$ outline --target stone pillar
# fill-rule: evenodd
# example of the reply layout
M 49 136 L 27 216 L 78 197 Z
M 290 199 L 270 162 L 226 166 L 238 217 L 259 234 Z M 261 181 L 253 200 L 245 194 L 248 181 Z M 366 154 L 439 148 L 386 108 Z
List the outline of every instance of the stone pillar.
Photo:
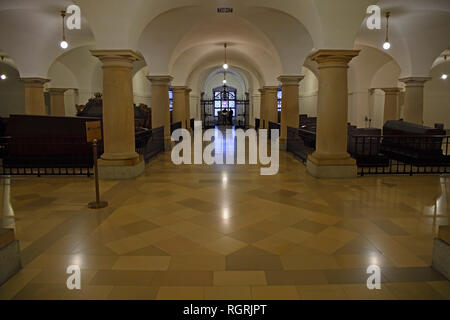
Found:
M 48 91 L 50 95 L 50 115 L 55 116 L 65 116 L 66 114 L 65 106 L 64 93 L 69 89 L 61 88 L 49 88 Z
M 142 158 L 135 152 L 135 129 L 133 99 L 132 76 L 132 70 L 133 62 L 142 58 L 132 50 L 92 50 L 92 55 L 98 58 L 102 62 L 103 80 L 103 130 L 104 152 L 99 161 L 99 176 L 103 179 L 125 179 L 137 177 L 144 172 L 145 164 Z
M 281 76 L 277 79 L 282 83 L 282 98 L 281 121 L 280 146 L 282 150 L 286 150 L 287 138 L 287 127 L 299 128 L 299 84 L 301 80 L 303 80 L 304 76 Z
M 398 80 L 406 84 L 406 89 L 404 107 L 403 113 L 404 121 L 414 123 L 421 125 L 423 124 L 423 119 L 424 87 L 424 83 L 432 79 L 428 77 L 409 77 L 400 79 Z
M 254 115 L 251 115 L 250 112 L 250 96 L 249 92 L 245 92 L 245 99 L 247 102 L 245 105 L 245 128 L 249 128 L 250 126 L 250 117 Z
M 387 121 L 392 120 L 398 120 L 399 118 L 399 101 L 401 89 L 399 88 L 382 88 L 382 89 L 385 93 L 384 119 L 383 126 Z
M 21 78 L 21 80 L 24 84 L 25 92 L 25 113 L 28 115 L 43 115 L 47 114 L 46 109 L 44 95 L 44 84 L 50 81 L 50 80 L 42 78 Z
M 203 124 L 205 121 L 205 109 L 203 104 L 202 101 L 204 101 L 205 97 L 205 92 L 201 92 L 200 102 L 200 106 L 201 120 Z
M 190 120 L 191 118 L 190 99 L 190 94 L 192 91 L 192 89 L 188 88 L 186 88 L 185 91 L 185 98 L 186 116 L 186 128 L 189 129 L 191 128 Z
M 366 124 L 368 127 L 372 126 L 374 123 L 374 105 L 375 103 L 374 98 L 375 88 L 371 88 L 369 89 L 368 90 L 368 97 L 369 111 L 368 120 L 371 120 L 371 122 Z
M 156 128 L 164 126 L 165 150 L 171 150 L 171 136 L 169 100 L 169 84 L 174 79 L 170 76 L 150 76 L 147 77 L 150 81 L 152 85 L 152 127 Z
M 263 89 L 258 89 L 258 90 L 260 93 L 260 129 L 264 129 L 265 127 L 266 122 L 265 107 L 265 90 Z
M 186 112 L 187 114 L 186 105 L 186 91 L 187 87 L 183 86 L 172 86 L 171 88 L 173 92 L 173 101 L 172 122 L 174 123 L 181 122 L 182 126 L 182 128 L 186 128 L 186 119 L 187 117 Z
M 347 76 L 348 64 L 351 60 L 359 54 L 359 51 L 353 50 L 319 50 L 310 57 L 318 63 L 319 73 L 318 112 L 316 150 L 307 160 L 307 171 L 312 175 L 319 178 L 348 178 L 357 176 L 357 169 L 356 162 L 347 152 L 347 137 L 348 131 L 347 127 L 348 117 L 348 80 Z
M 270 128 L 269 127 L 269 122 L 276 123 L 278 123 L 278 118 L 277 97 L 277 92 L 279 88 L 280 87 L 274 86 L 266 86 L 263 88 L 264 92 L 264 97 L 265 101 L 264 103 L 265 111 L 266 129 Z

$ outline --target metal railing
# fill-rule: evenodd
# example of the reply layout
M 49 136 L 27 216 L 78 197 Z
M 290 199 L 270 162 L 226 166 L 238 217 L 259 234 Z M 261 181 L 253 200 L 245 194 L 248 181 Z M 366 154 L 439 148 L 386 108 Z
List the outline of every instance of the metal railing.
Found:
M 348 151 L 353 158 L 357 160 L 358 171 L 359 175 L 394 174 L 406 174 L 410 175 L 425 174 L 443 174 L 450 173 L 450 136 L 414 136 L 350 135 L 348 139 Z M 293 128 L 288 127 L 287 142 L 287 151 L 292 153 L 304 162 L 306 162 L 309 155 L 315 151 L 316 145 L 316 132 Z
M 67 150 L 79 150 L 81 145 L 85 150 L 89 145 L 66 141 L 58 143 L 54 142 L 41 143 L 43 141 L 38 141 L 21 146 L 22 154 L 19 152 L 12 154 L 9 152 L 11 138 L 0 138 L 0 175 L 15 176 L 75 176 L 86 176 L 90 177 L 93 173 L 93 152 L 67 153 Z M 144 157 L 145 161 L 148 162 L 159 153 L 164 152 L 164 127 L 136 133 L 136 152 Z M 42 154 L 27 154 L 27 150 L 36 150 L 37 147 L 43 150 Z M 100 141 L 99 148 L 99 155 L 103 154 L 103 146 Z M 50 147 L 54 150 L 51 155 L 44 152 Z M 57 150 L 66 150 L 65 153 L 58 154 Z

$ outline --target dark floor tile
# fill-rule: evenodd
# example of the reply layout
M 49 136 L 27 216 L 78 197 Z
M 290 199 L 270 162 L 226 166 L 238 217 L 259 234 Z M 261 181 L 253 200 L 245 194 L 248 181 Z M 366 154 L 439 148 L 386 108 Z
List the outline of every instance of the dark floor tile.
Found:
M 412 267 L 408 268 L 382 268 L 382 274 L 386 277 L 389 282 L 418 282 L 439 281 L 443 281 L 447 280 L 446 278 L 436 271 L 429 267 Z
M 131 234 L 137 234 L 141 233 L 146 232 L 159 227 L 159 226 L 146 220 L 142 220 L 142 221 L 137 222 L 126 225 L 121 227 L 123 230 Z
M 214 211 L 219 208 L 218 207 L 218 206 L 212 203 L 197 199 L 193 198 L 189 198 L 181 201 L 176 202 L 186 207 L 207 213 Z
M 265 255 L 274 256 L 274 254 L 268 251 L 249 245 L 239 250 L 234 252 L 228 256 L 250 256 Z
M 362 284 L 366 283 L 371 274 L 367 274 L 366 269 L 336 269 L 334 270 L 324 270 L 324 273 L 329 284 Z M 382 272 L 381 279 L 382 282 L 386 282 L 387 279 L 384 277 Z
M 150 246 L 143 248 L 137 250 L 132 252 L 127 253 L 126 256 L 168 256 L 169 254 L 162 250 L 156 247 L 150 245 Z
M 151 286 L 151 282 L 155 275 L 155 272 L 147 271 L 141 271 L 109 270 L 99 270 L 95 275 L 88 285 L 113 286 Z
M 269 270 L 284 270 L 279 256 L 271 255 L 250 255 L 252 256 L 244 255 L 233 255 L 226 257 L 226 270 L 231 270 L 235 271 L 240 270 L 249 270 L 247 271 L 256 270 L 260 270 L 264 271 Z
M 334 254 L 336 255 L 349 254 L 361 254 L 365 253 L 374 252 L 381 254 L 379 251 L 372 243 L 362 236 L 357 236 L 356 238 L 350 241 L 342 247 L 337 250 Z
M 307 220 L 303 220 L 303 221 L 295 225 L 293 225 L 293 227 L 301 230 L 307 232 L 315 234 L 319 233 L 327 228 L 329 226 L 318 223 Z
M 408 235 L 408 233 L 400 227 L 389 220 L 373 220 L 372 222 L 375 224 L 387 234 L 393 236 L 403 236 Z
M 254 243 L 265 238 L 269 236 L 269 234 L 260 230 L 255 229 L 251 228 L 244 228 L 230 234 L 228 236 L 238 240 L 243 241 L 247 243 Z
M 176 286 L 180 287 L 187 286 L 213 286 L 213 271 L 164 271 L 162 272 L 155 272 L 153 279 L 151 281 L 151 285 L 159 287 L 164 286 Z

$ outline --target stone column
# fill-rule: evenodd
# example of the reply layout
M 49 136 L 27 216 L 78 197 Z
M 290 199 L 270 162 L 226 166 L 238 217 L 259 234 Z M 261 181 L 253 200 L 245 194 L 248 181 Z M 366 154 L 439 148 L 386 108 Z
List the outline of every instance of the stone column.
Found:
M 319 178 L 348 178 L 357 176 L 357 169 L 356 162 L 347 152 L 347 137 L 348 131 L 347 127 L 348 117 L 348 80 L 347 76 L 348 64 L 351 60 L 359 54 L 359 51 L 353 50 L 319 50 L 310 57 L 318 63 L 319 73 L 318 112 L 316 150 L 307 160 L 307 171 L 312 175 Z
M 265 116 L 266 118 L 265 111 L 266 113 L 265 102 L 265 90 L 263 89 L 258 89 L 258 90 L 260 93 L 260 129 L 264 129 L 265 128 L 266 120 Z
M 382 89 L 385 93 L 384 119 L 383 126 L 387 121 L 392 120 L 398 120 L 399 118 L 399 98 L 401 90 L 400 88 L 382 88 Z
M 170 76 L 150 76 L 147 77 L 150 81 L 152 85 L 152 127 L 156 128 L 164 126 L 165 150 L 171 150 L 171 136 L 169 100 L 169 84 L 174 79 Z
M 375 88 L 371 88 L 369 89 L 368 90 L 368 97 L 369 111 L 368 120 L 371 120 L 371 123 L 367 123 L 367 126 L 370 126 L 374 124 L 374 102 L 375 104 L 374 98 Z
M 281 121 L 280 146 L 282 150 L 286 150 L 287 138 L 287 127 L 299 128 L 299 84 L 301 80 L 303 80 L 304 76 L 281 76 L 277 79 L 282 83 L 282 98 Z
M 245 128 L 249 128 L 250 126 L 250 118 L 252 115 L 250 113 L 250 96 L 249 92 L 245 92 L 245 98 L 247 102 L 245 106 Z
M 187 87 L 183 86 L 172 86 L 171 88 L 173 92 L 173 101 L 172 122 L 174 123 L 181 122 L 182 126 L 182 128 L 186 128 L 186 119 L 187 117 L 186 112 L 187 114 L 186 105 L 186 91 Z
M 205 96 L 205 92 L 201 92 L 200 101 L 200 107 L 201 111 L 200 109 L 201 119 L 202 123 L 204 123 L 205 119 L 205 110 L 203 105 L 202 102 L 204 100 Z
M 47 114 L 45 103 L 44 94 L 44 84 L 50 81 L 50 80 L 42 78 L 21 78 L 21 80 L 24 84 L 25 92 L 25 113 L 28 115 L 43 115 Z
M 188 88 L 186 88 L 185 91 L 185 97 L 186 115 L 186 128 L 189 129 L 191 128 L 190 120 L 191 118 L 190 99 L 190 94 L 192 91 L 192 89 Z
M 142 158 L 135 152 L 135 129 L 132 80 L 132 70 L 133 62 L 142 58 L 132 50 L 92 50 L 92 55 L 98 58 L 102 62 L 103 80 L 103 130 L 104 152 L 99 161 L 99 176 L 103 179 L 125 179 L 137 177 L 144 172 L 145 164 Z
M 264 97 L 265 101 L 264 103 L 265 111 L 266 127 L 268 130 L 269 126 L 269 122 L 276 123 L 278 123 L 278 117 L 277 98 L 277 94 L 279 87 L 275 86 L 266 86 L 262 89 L 266 92 L 264 92 Z
M 432 79 L 429 77 L 409 77 L 403 78 L 398 80 L 406 84 L 406 89 L 404 107 L 403 113 L 404 117 L 404 121 L 414 123 L 421 125 L 423 124 L 423 119 L 424 83 Z
M 65 116 L 66 114 L 65 106 L 64 93 L 69 89 L 61 88 L 49 88 L 48 91 L 50 95 L 50 115 L 55 116 Z

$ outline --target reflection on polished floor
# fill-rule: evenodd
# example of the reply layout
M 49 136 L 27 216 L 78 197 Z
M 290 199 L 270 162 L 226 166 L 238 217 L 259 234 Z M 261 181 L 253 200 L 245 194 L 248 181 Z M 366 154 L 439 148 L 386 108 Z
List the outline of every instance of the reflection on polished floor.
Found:
M 440 176 L 412 177 L 368 177 L 346 180 L 318 180 L 309 176 L 301 162 L 283 151 L 280 155 L 280 173 L 275 176 L 259 176 L 259 166 L 176 166 L 171 163 L 169 153 L 161 155 L 148 165 L 145 176 L 129 181 L 101 182 L 103 197 L 111 206 L 98 212 L 87 210 L 86 205 L 94 196 L 92 179 L 83 178 L 11 178 L 10 203 L 7 189 L 3 186 L 3 208 L 13 206 L 7 212 L 15 215 L 16 236 L 20 241 L 23 269 L 0 288 L 0 299 L 450 299 L 450 285 L 442 276 L 430 268 L 433 240 L 439 225 L 449 223 L 449 179 Z M 74 263 L 82 267 L 82 291 L 69 291 L 66 287 L 66 268 Z M 380 265 L 382 272 L 382 290 L 369 291 L 366 286 L 368 265 Z

